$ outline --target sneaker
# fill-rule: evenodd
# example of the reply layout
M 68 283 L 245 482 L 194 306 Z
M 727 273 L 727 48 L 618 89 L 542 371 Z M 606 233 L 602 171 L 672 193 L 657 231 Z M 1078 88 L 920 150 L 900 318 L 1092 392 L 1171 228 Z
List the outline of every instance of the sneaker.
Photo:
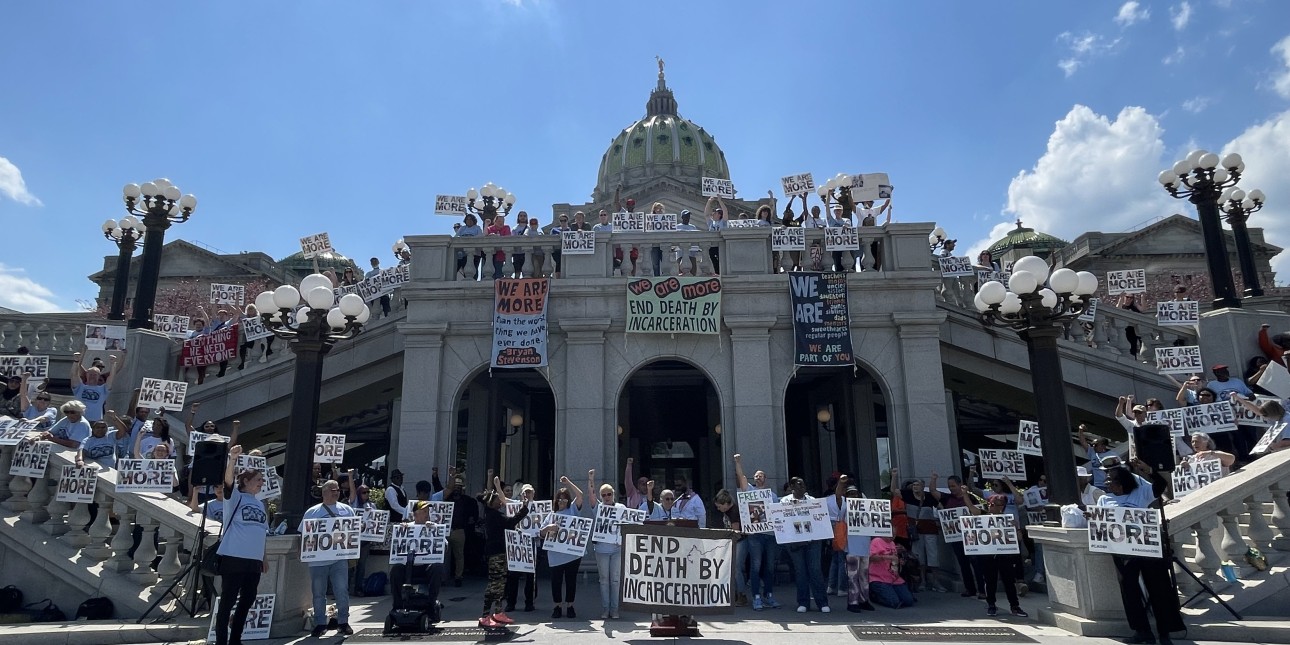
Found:
M 491 617 L 493 621 L 501 625 L 508 625 L 514 623 L 514 620 L 512 619 L 503 612 L 499 612 L 492 615 Z
M 478 626 L 485 628 L 495 628 L 500 627 L 500 624 L 495 621 L 491 616 L 486 615 L 482 617 L 478 620 Z
M 823 613 L 830 613 L 831 611 L 830 607 L 828 605 L 824 605 L 819 608 L 820 612 Z
M 987 615 L 992 617 L 997 616 L 998 612 L 997 607 L 993 606 L 989 606 L 987 609 Z
M 600 617 L 602 620 L 606 620 L 610 618 L 610 613 L 607 611 L 603 611 Z
M 615 620 L 620 619 L 620 615 L 619 612 L 615 611 L 610 613 L 610 618 Z
M 861 613 L 862 609 L 860 605 L 856 604 L 847 604 L 846 608 L 848 612 Z
M 762 611 L 765 606 L 760 595 L 754 595 L 752 602 L 752 609 L 755 611 Z
M 319 638 L 325 633 L 327 629 L 325 625 L 320 625 L 315 627 L 311 632 L 311 637 L 315 638 Z
M 552 618 L 555 619 L 563 618 L 563 609 L 561 606 L 557 605 L 554 609 L 552 613 Z
M 326 626 L 327 629 L 334 630 L 338 628 L 338 623 L 337 619 L 333 616 L 329 620 Z
M 772 594 L 767 593 L 765 597 L 765 605 L 770 608 L 775 609 L 780 608 L 782 605 L 775 600 Z
M 1012 607 L 1010 612 L 1013 616 L 1022 617 L 1024 618 L 1029 617 L 1029 614 L 1019 607 Z
M 341 623 L 339 626 L 339 632 L 346 636 L 352 636 L 354 633 L 354 631 L 348 623 Z
M 834 596 L 837 592 L 836 588 L 832 587 L 828 587 L 826 590 L 826 595 L 830 596 Z
M 571 604 L 566 611 L 566 617 L 571 619 L 577 617 L 576 611 Z
M 797 608 L 797 613 L 805 613 L 809 610 L 808 609 L 805 605 L 799 605 Z

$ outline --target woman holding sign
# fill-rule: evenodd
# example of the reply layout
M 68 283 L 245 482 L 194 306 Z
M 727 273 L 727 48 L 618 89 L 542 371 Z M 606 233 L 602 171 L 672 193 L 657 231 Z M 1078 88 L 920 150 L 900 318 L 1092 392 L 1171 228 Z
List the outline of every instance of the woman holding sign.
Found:
M 573 605 L 577 589 L 577 576 L 582 557 L 555 551 L 548 551 L 547 556 L 551 579 L 551 591 L 554 608 L 551 618 L 576 618 L 576 612 Z M 555 514 L 577 516 L 583 503 L 583 492 L 566 476 L 561 476 L 560 481 L 563 486 L 554 494 L 553 505 Z M 544 537 L 553 537 L 559 528 L 552 518 L 552 523 L 543 528 Z
M 996 616 L 998 611 L 996 604 L 998 582 L 1002 579 L 1005 594 L 1009 602 L 1011 614 L 1020 617 L 1028 617 L 1027 612 L 1020 608 L 1015 574 L 1019 558 L 1017 554 L 974 555 L 974 566 L 982 567 L 985 580 L 985 590 L 988 616 Z M 968 505 L 969 512 L 973 515 L 985 514 L 1003 516 L 1012 515 L 1007 509 L 1011 500 L 1009 495 L 994 493 L 987 498 L 987 509 L 985 513 L 976 505 Z
M 268 533 L 267 514 L 263 503 L 255 497 L 264 483 L 264 475 L 258 470 L 250 469 L 234 474 L 237 457 L 242 454 L 242 447 L 235 445 L 230 449 L 224 476 L 225 485 L 233 485 L 236 481 L 236 488 L 231 496 L 224 500 L 224 528 L 217 552 L 219 556 L 218 572 L 221 578 L 221 593 L 216 613 L 216 645 L 240 642 L 247 615 L 255 601 L 260 577 L 267 568 L 264 562 L 265 545 Z
M 621 547 L 618 543 L 608 542 L 592 542 L 597 564 L 602 605 L 602 619 L 619 619 L 618 611 L 620 596 L 619 591 L 622 562 L 619 556 Z M 623 505 L 615 502 L 616 496 L 614 487 L 607 483 L 599 487 L 599 497 L 593 506 L 593 513 L 600 504 L 622 507 Z M 588 473 L 587 490 L 594 490 L 595 469 L 590 469 Z

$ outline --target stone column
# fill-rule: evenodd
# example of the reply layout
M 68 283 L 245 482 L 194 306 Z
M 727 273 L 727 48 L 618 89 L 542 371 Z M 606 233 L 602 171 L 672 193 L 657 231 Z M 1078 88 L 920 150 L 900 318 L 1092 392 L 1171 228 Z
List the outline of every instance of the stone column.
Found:
M 128 351 L 122 355 L 122 361 L 118 368 L 122 373 L 113 378 L 114 386 L 109 393 L 107 403 L 103 409 L 128 410 L 133 390 L 145 377 L 178 380 L 176 362 L 171 358 L 177 342 L 162 333 L 140 328 L 128 330 L 127 345 Z
M 1040 619 L 1067 631 L 1085 636 L 1110 636 L 1128 633 L 1115 567 L 1111 555 L 1088 552 L 1088 530 L 1047 526 L 1028 526 L 1027 530 L 1033 539 L 1043 547 L 1046 582 L 1051 606 L 1040 609 Z
M 398 433 L 397 439 L 393 438 L 388 464 L 390 471 L 398 467 L 405 472 L 405 485 L 422 479 L 430 480 L 432 466 L 449 464 L 448 456 L 451 428 L 440 428 L 439 400 L 438 395 L 441 386 L 442 357 L 446 324 L 401 323 L 398 330 L 404 335 L 403 378 L 402 396 L 398 411 L 398 425 L 392 427 L 392 434 Z M 396 444 L 399 451 L 392 450 Z
M 900 339 L 899 358 L 901 365 L 904 400 L 889 402 L 896 412 L 889 431 L 892 442 L 893 463 L 901 468 L 903 476 L 925 478 L 933 471 L 943 474 L 958 472 L 954 467 L 959 462 L 950 442 L 932 441 L 918 441 L 919 436 L 934 429 L 938 433 L 949 427 L 940 350 L 940 325 L 945 319 L 945 313 L 936 311 L 924 313 L 895 313 L 892 320 L 897 324 Z
M 586 468 L 596 468 L 598 479 L 621 486 L 618 482 L 616 424 L 612 417 L 614 405 L 606 406 L 604 385 L 605 369 L 604 334 L 611 324 L 609 319 L 562 318 L 557 323 L 566 336 L 563 381 L 551 383 L 556 390 L 556 411 L 555 474 L 566 474 L 575 482 L 582 484 Z M 594 495 L 594 491 L 583 491 L 588 495 Z
M 742 454 L 747 476 L 751 478 L 756 469 L 765 471 L 769 481 L 782 482 L 787 478 L 787 455 L 781 414 L 777 415 L 774 397 L 779 396 L 773 389 L 770 350 L 770 328 L 775 322 L 775 316 L 725 315 L 724 322 L 730 329 L 731 349 L 730 356 L 734 387 L 733 402 L 724 402 L 728 409 L 733 409 L 733 416 L 723 428 L 724 448 L 728 455 L 723 456 L 723 471 L 731 474 L 725 479 L 733 485 L 733 463 L 727 456 L 737 453 Z M 723 256 L 723 266 L 728 260 Z M 728 238 L 727 249 L 731 246 Z
M 257 593 L 276 595 L 270 638 L 297 637 L 305 627 L 305 612 L 312 607 L 312 594 L 308 566 L 300 561 L 299 535 L 269 536 L 266 543 L 265 556 L 267 571 L 262 575 Z

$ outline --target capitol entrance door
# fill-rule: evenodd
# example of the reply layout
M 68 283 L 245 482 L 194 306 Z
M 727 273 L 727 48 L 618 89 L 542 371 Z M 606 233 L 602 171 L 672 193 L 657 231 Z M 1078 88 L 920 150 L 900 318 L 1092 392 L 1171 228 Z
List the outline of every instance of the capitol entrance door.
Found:
M 684 478 L 689 488 L 699 493 L 707 507 L 711 508 L 711 496 L 722 487 L 723 463 L 719 435 L 714 431 L 720 423 L 720 402 L 715 389 L 703 372 L 688 363 L 674 360 L 662 360 L 646 364 L 633 374 L 621 392 L 618 403 L 618 466 L 616 474 L 602 476 L 603 481 L 612 482 L 620 490 L 631 483 L 621 481 L 627 458 L 634 458 L 634 476 L 654 479 L 656 497 L 664 488 L 674 488 L 679 478 Z
M 507 483 L 518 481 L 534 484 L 538 499 L 549 499 L 553 492 L 554 478 L 553 472 L 555 413 L 554 395 L 545 377 L 537 369 L 523 368 L 485 370 L 476 375 L 462 391 L 455 414 L 454 457 L 457 466 L 466 468 L 468 491 L 483 490 L 487 469 L 492 469 Z M 440 466 L 441 477 L 446 475 L 444 466 Z
M 862 493 L 875 497 L 887 482 L 887 472 L 890 466 L 886 399 L 877 381 L 863 368 L 839 367 L 834 368 L 801 368 L 786 389 L 784 405 L 788 476 L 801 476 L 812 494 L 820 493 L 832 473 L 841 472 L 858 480 Z

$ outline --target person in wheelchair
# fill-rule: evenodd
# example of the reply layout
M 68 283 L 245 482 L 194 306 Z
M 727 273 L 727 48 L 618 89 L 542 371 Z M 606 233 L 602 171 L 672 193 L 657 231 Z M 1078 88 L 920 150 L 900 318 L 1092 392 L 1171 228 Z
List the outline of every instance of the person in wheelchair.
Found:
M 445 564 L 413 564 L 415 554 L 409 554 L 406 562 L 392 565 L 389 574 L 391 585 L 393 608 L 392 617 L 399 612 L 421 612 L 429 614 L 429 624 L 440 620 L 438 596 L 446 573 Z M 412 524 L 429 524 L 429 502 L 420 500 L 412 503 Z

